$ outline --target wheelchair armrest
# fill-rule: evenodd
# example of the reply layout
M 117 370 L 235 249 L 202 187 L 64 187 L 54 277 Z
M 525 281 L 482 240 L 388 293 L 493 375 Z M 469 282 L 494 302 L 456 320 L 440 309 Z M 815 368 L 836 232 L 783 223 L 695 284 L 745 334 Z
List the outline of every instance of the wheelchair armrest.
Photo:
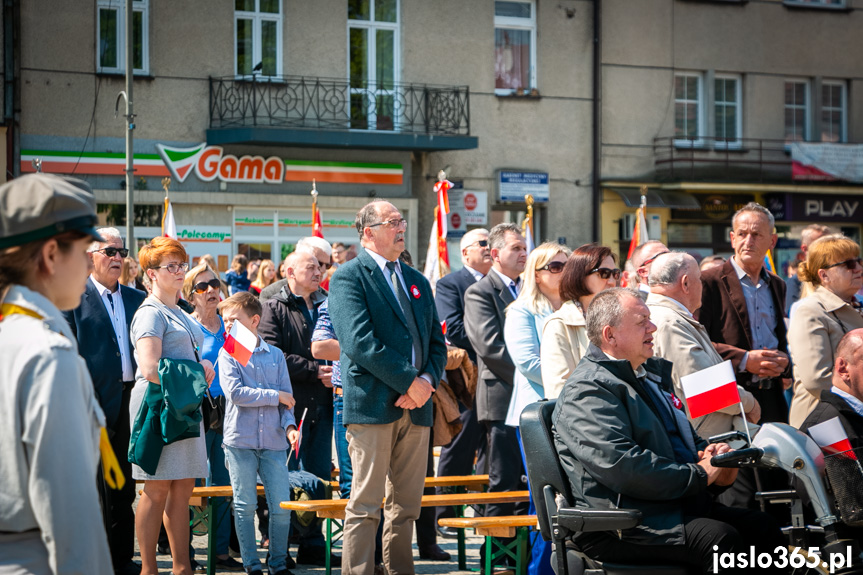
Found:
M 572 532 L 584 532 L 611 531 L 631 528 L 639 524 L 642 518 L 642 513 L 637 510 L 630 510 L 626 509 L 612 510 L 573 508 L 560 508 L 555 518 L 558 525 Z

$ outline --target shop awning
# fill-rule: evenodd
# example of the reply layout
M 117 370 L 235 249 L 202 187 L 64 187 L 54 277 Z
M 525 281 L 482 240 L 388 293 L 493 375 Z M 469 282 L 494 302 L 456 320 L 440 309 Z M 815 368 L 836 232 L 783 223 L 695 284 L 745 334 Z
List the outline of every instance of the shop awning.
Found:
M 701 210 L 701 205 L 697 199 L 690 194 L 683 192 L 652 189 L 648 188 L 646 195 L 647 207 L 660 208 L 684 209 Z M 622 198 L 627 207 L 636 208 L 640 206 L 641 200 L 641 193 L 638 189 L 632 188 L 605 188 L 616 193 Z

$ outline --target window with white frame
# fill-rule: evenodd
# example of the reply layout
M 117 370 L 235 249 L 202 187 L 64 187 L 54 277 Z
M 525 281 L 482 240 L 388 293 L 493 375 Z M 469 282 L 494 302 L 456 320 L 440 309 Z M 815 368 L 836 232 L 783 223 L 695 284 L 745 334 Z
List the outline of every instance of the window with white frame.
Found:
M 529 92 L 537 87 L 536 80 L 536 4 L 535 0 L 512 1 L 508 0 L 495 0 L 494 5 L 495 45 L 494 50 L 495 72 L 495 92 L 499 95 L 506 95 L 518 92 Z
M 126 67 L 125 47 L 126 43 L 126 2 L 122 0 L 97 0 L 97 32 L 96 53 L 97 73 L 125 73 Z M 135 73 L 149 74 L 148 40 L 149 0 L 133 0 L 132 5 L 133 14 L 132 49 L 133 69 Z
M 235 74 L 242 77 L 263 76 L 280 76 L 282 72 L 282 0 L 235 0 Z
M 717 147 L 739 147 L 742 128 L 741 109 L 741 76 L 721 75 L 716 75 L 714 79 L 714 134 Z
M 701 74 L 676 74 L 675 79 L 674 91 L 675 99 L 675 122 L 674 135 L 677 145 L 682 146 L 700 145 L 704 131 L 703 108 L 703 82 Z
M 825 142 L 846 142 L 846 86 L 844 82 L 838 81 L 830 81 L 824 80 L 821 87 L 821 134 L 820 141 Z
M 810 109 L 809 82 L 805 80 L 786 80 L 784 93 L 785 139 L 786 144 L 792 142 L 799 141 L 804 142 L 809 140 L 809 125 Z
M 348 0 L 348 67 L 351 107 L 350 127 L 354 129 L 393 130 L 397 123 L 395 104 L 396 100 L 395 86 L 398 82 L 399 42 L 399 0 Z

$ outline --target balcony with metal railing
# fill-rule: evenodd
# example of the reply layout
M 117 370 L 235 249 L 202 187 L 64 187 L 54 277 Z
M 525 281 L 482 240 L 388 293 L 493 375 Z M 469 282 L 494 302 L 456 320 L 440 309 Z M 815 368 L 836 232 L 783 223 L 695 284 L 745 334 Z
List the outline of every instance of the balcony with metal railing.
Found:
M 785 140 L 742 138 L 733 141 L 724 138 L 702 137 L 695 139 L 684 139 L 672 137 L 654 138 L 654 161 L 657 180 L 674 181 L 682 180 L 695 181 L 755 182 L 790 182 L 792 178 L 792 166 L 791 157 Z
M 237 144 L 253 144 L 315 147 L 429 151 L 477 148 L 479 139 L 470 135 L 470 96 L 468 87 L 405 83 L 372 84 L 341 79 L 296 76 L 236 78 L 232 77 L 210 78 L 210 125 L 206 136 L 210 145 Z

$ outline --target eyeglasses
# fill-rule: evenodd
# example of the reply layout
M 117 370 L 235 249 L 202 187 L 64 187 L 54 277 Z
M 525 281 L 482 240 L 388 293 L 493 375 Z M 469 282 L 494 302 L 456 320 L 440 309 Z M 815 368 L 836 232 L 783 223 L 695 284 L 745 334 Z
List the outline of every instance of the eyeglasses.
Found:
M 478 246 L 482 248 L 484 248 L 488 247 L 488 240 L 479 240 L 475 242 L 470 244 L 465 248 L 469 247 Z
M 319 265 L 322 269 L 327 270 L 329 270 L 331 268 L 332 264 L 327 262 L 323 262 L 319 260 L 318 261 Z
M 858 265 L 863 267 L 863 258 L 858 257 L 849 259 L 826 266 L 824 269 L 829 269 L 835 267 L 844 265 L 850 270 L 854 270 Z
M 602 280 L 607 280 L 608 278 L 613 276 L 615 280 L 619 279 L 621 274 L 621 270 L 617 268 L 612 269 L 599 267 L 601 268 L 596 268 L 590 271 L 589 275 L 595 273 L 597 273 Z
M 185 262 L 181 263 L 171 263 L 164 266 L 155 266 L 150 269 L 166 269 L 170 274 L 175 274 L 181 271 L 185 273 L 189 268 L 189 264 Z
M 118 253 L 123 258 L 128 257 L 129 250 L 125 248 L 106 247 L 98 250 L 94 250 L 90 253 L 99 252 L 103 252 L 107 257 L 112 258 Z
M 212 287 L 215 289 L 219 289 L 221 285 L 220 279 L 215 278 L 207 282 L 199 282 L 195 284 L 193 289 L 196 294 L 200 294 L 205 293 L 208 289 L 208 287 Z M 170 273 L 175 273 L 174 271 Z
M 407 223 L 406 219 L 401 218 L 399 219 L 393 219 L 369 225 L 366 227 L 372 228 L 380 226 L 386 226 L 392 228 L 399 228 L 403 226 L 406 227 Z
M 666 252 L 662 252 L 655 254 L 651 257 L 647 259 L 642 263 L 640 267 L 644 267 L 650 264 L 657 258 L 662 255 L 669 253 L 667 250 Z
M 553 261 L 537 269 L 538 272 L 543 270 L 548 271 L 552 274 L 558 274 L 562 272 L 565 266 L 565 262 Z

